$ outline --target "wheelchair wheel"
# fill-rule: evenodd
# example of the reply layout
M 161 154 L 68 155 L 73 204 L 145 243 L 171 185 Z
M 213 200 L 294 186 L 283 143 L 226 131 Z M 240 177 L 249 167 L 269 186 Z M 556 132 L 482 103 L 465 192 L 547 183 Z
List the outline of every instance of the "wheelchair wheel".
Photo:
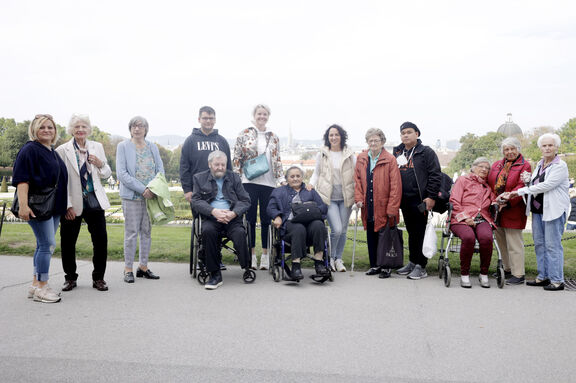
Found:
M 278 282 L 282 279 L 281 270 L 281 269 L 279 265 L 275 265 L 269 269 L 271 269 L 272 272 L 274 282 Z
M 256 274 L 253 270 L 249 269 L 248 269 L 244 271 L 243 277 L 243 281 L 246 283 L 253 283 L 256 278 Z
M 196 278 L 198 273 L 198 263 L 200 243 L 199 241 L 200 235 L 201 225 L 199 216 L 193 220 L 192 231 L 192 239 L 193 243 L 192 244 L 192 278 Z
M 275 272 L 275 259 L 276 255 L 275 244 L 275 236 L 274 231 L 278 229 L 274 228 L 272 224 L 271 224 L 269 228 L 268 239 L 268 245 L 269 267 L 269 273 L 273 275 L 275 281 L 276 281 Z
M 204 270 L 200 270 L 197 275 L 197 279 L 199 284 L 203 286 L 206 284 L 209 274 Z
M 334 274 L 330 271 L 329 273 L 328 280 L 331 282 L 335 281 L 334 280 Z
M 450 287 L 451 281 L 451 270 L 449 264 L 446 263 L 444 268 L 443 269 L 443 278 L 445 287 Z

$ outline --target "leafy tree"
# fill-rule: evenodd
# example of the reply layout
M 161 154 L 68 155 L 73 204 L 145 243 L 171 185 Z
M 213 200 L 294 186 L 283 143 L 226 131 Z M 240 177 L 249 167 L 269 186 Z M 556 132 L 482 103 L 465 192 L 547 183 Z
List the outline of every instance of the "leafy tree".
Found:
M 167 180 L 171 179 L 169 178 L 174 178 L 178 173 L 174 174 L 170 173 L 168 167 L 170 163 L 173 154 L 172 152 L 161 145 L 157 143 L 156 144 L 159 150 L 160 156 L 162 160 L 164 167 L 166 175 Z
M 461 147 L 457 155 L 453 158 L 448 167 L 447 174 L 451 174 L 463 170 L 467 171 L 475 159 L 479 157 L 486 157 L 493 161 L 501 157 L 500 146 L 501 142 L 505 137 L 503 134 L 495 132 L 490 132 L 483 136 L 479 137 L 472 133 L 468 133 L 460 139 Z
M 182 145 L 179 145 L 172 153 L 170 161 L 167 165 L 165 163 L 165 169 L 167 176 L 167 180 L 175 179 L 179 179 L 180 175 L 179 174 L 181 154 L 182 149 Z
M 18 152 L 23 145 L 29 140 L 28 135 L 28 127 L 31 121 L 26 121 L 19 123 L 11 123 L 13 122 L 8 123 L 8 127 L 4 130 L 0 142 L 0 166 L 12 166 Z
M 561 138 L 562 141 L 561 150 L 562 153 L 576 153 L 576 118 L 572 118 L 560 128 L 561 129 L 557 132 Z

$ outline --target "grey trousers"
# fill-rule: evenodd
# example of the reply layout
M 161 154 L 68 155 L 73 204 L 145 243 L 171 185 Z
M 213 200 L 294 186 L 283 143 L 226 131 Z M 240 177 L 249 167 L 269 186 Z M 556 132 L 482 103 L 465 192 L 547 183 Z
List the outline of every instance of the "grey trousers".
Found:
M 146 202 L 144 199 L 138 200 L 132 200 L 122 199 L 122 205 L 125 222 L 124 245 L 124 250 L 125 264 L 126 268 L 132 268 L 135 257 L 138 236 L 140 237 L 139 250 L 139 263 L 143 266 L 147 266 L 149 254 L 151 246 L 151 226 L 146 207 Z

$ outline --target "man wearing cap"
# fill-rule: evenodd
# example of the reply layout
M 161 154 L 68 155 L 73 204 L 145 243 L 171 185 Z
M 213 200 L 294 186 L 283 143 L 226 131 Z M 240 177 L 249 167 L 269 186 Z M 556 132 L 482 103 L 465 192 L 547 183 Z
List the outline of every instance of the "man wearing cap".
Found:
M 393 153 L 397 160 L 402 180 L 402 193 L 401 208 L 409 238 L 409 263 L 397 270 L 398 275 L 406 275 L 410 279 L 417 280 L 427 277 L 426 267 L 428 259 L 424 256 L 422 250 L 428 215 L 436 203 L 441 183 L 441 169 L 437 155 L 431 148 L 422 144 L 420 138 L 420 130 L 413 122 L 404 122 L 400 128 L 402 144 L 393 149 Z

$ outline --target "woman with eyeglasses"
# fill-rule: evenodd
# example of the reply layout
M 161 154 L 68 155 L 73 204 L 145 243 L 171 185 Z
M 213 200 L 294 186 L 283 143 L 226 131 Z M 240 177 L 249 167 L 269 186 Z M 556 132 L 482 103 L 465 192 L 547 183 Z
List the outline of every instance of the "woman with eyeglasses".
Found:
M 479 157 L 472 163 L 471 173 L 458 178 L 451 191 L 450 202 L 453 207 L 451 215 L 450 228 L 453 233 L 461 239 L 460 259 L 461 265 L 461 288 L 471 288 L 470 276 L 470 267 L 476 241 L 479 243 L 480 261 L 480 269 L 479 282 L 482 287 L 490 288 L 488 274 L 493 248 L 493 229 L 495 225 L 489 208 L 495 200 L 495 194 L 486 181 L 491 168 L 490 161 L 484 157 Z
M 89 115 L 73 114 L 70 120 L 67 131 L 73 138 L 57 148 L 57 152 L 66 164 L 68 176 L 68 206 L 66 214 L 61 219 L 60 235 L 61 239 L 61 256 L 65 279 L 62 291 L 70 291 L 77 286 L 77 269 L 75 248 L 83 219 L 90 233 L 93 246 L 93 258 L 92 287 L 100 291 L 108 291 L 108 286 L 104 280 L 107 258 L 107 236 L 105 214 L 105 209 L 110 207 L 101 179 L 105 180 L 111 176 L 111 170 L 107 162 L 102 144 L 88 139 L 92 131 Z
M 247 213 L 247 219 L 250 225 L 250 235 L 252 258 L 251 264 L 253 269 L 257 269 L 257 257 L 255 251 L 255 230 L 258 212 L 260 217 L 262 253 L 260 260 L 260 269 L 265 270 L 269 269 L 268 244 L 268 232 L 271 218 L 267 215 L 266 211 L 269 201 L 270 195 L 274 189 L 284 179 L 283 170 L 280 158 L 280 138 L 266 126 L 270 115 L 270 107 L 260 104 L 255 106 L 252 113 L 253 117 L 253 126 L 243 130 L 238 135 L 234 149 L 233 158 L 233 170 L 241 175 L 244 188 L 251 196 L 251 206 Z M 264 156 L 264 162 L 268 169 L 261 174 L 253 173 L 253 176 L 247 173 L 247 167 L 251 167 L 250 162 L 260 156 Z
M 37 244 L 33 259 L 34 269 L 34 275 L 32 284 L 28 290 L 28 297 L 43 303 L 55 303 L 61 300 L 60 295 L 51 288 L 48 283 L 51 258 L 56 244 L 55 235 L 62 215 L 66 213 L 67 199 L 67 186 L 68 178 L 65 164 L 56 153 L 53 148 L 58 139 L 58 130 L 52 116 L 45 114 L 38 114 L 31 122 L 28 129 L 29 141 L 20 149 L 14 164 L 12 181 L 17 190 L 19 208 L 18 217 L 28 223 L 32 229 L 36 238 Z M 35 191 L 56 186 L 55 203 L 51 215 L 45 219 L 38 219 L 28 203 L 30 197 Z
M 381 268 L 377 262 L 377 253 L 379 238 L 379 232 L 388 225 L 393 228 L 399 221 L 399 211 L 402 195 L 402 182 L 396 159 L 392 154 L 388 153 L 384 147 L 386 138 L 381 129 L 371 128 L 364 134 L 369 149 L 364 151 L 358 156 L 355 169 L 355 198 L 357 208 L 362 208 L 361 216 L 367 239 L 370 267 L 366 274 L 371 275 L 380 274 L 379 278 L 389 278 L 390 270 Z
M 135 276 L 149 279 L 159 279 L 160 277 L 153 273 L 148 267 L 148 259 L 151 246 L 151 224 L 146 205 L 146 200 L 154 198 L 155 194 L 147 187 L 148 183 L 153 180 L 158 172 L 164 173 L 163 163 L 160 156 L 158 148 L 155 144 L 145 140 L 149 127 L 147 120 L 142 117 L 138 116 L 130 119 L 129 128 L 131 139 L 118 143 L 117 150 L 116 165 L 117 177 L 120 181 L 119 193 L 122 200 L 122 206 L 125 222 L 124 247 L 125 266 L 124 275 L 124 283 L 134 283 L 133 263 L 135 258 L 136 246 L 139 236 L 139 265 Z

